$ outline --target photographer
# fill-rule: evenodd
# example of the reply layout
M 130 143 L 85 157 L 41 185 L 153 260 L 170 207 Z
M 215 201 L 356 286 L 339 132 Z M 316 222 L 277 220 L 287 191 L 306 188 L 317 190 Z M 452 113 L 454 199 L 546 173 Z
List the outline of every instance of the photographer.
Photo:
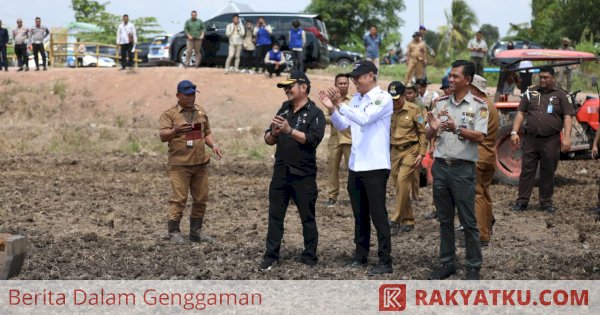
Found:
M 256 38 L 256 52 L 257 50 L 256 59 L 255 70 L 258 74 L 259 68 L 262 68 L 262 72 L 265 72 L 265 66 L 264 59 L 266 54 L 269 50 L 271 48 L 272 42 L 271 38 L 272 30 L 271 26 L 266 23 L 263 17 L 259 17 L 256 25 L 254 29 L 253 34 Z

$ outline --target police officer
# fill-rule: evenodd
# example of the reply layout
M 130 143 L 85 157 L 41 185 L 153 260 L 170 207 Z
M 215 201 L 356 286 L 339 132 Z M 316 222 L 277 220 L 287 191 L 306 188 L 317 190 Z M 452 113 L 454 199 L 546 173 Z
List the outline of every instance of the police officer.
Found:
M 339 131 L 332 125 L 330 115 L 325 115 L 327 124 L 331 125 L 330 135 L 328 143 L 328 180 L 329 186 L 327 207 L 332 207 L 337 203 L 337 199 L 339 192 L 339 172 L 341 159 L 344 157 L 346 167 L 348 167 L 352 141 L 350 128 L 340 131 Z M 343 103 L 347 104 L 351 100 L 347 97 L 349 85 L 349 79 L 346 74 L 338 74 L 335 78 L 335 86 L 340 92 L 341 98 Z
M 524 120 L 526 120 L 525 129 L 525 136 L 522 148 L 522 166 L 519 181 L 518 197 L 513 207 L 514 212 L 527 210 L 535 179 L 537 168 L 539 161 L 540 169 L 539 194 L 540 210 L 552 213 L 556 211 L 552 201 L 554 186 L 554 176 L 558 163 L 561 151 L 566 152 L 570 151 L 572 119 L 571 115 L 575 114 L 573 106 L 570 102 L 565 91 L 555 85 L 554 70 L 551 66 L 540 67 L 539 78 L 539 85 L 530 86 L 523 95 L 513 124 L 511 139 L 514 145 L 520 145 L 519 131 Z M 562 141 L 560 133 L 564 130 Z
M 428 279 L 445 279 L 456 272 L 455 261 L 455 243 L 454 216 L 457 209 L 459 219 L 464 228 L 466 251 L 466 280 L 478 280 L 482 258 L 480 241 L 475 216 L 475 195 L 476 173 L 475 163 L 478 158 L 478 143 L 482 142 L 487 132 L 488 114 L 488 108 L 485 100 L 472 95 L 468 89 L 476 70 L 472 62 L 461 60 L 453 62 L 449 78 L 450 85 L 454 92 L 451 96 L 445 96 L 438 98 L 432 111 L 428 113 L 427 117 L 429 124 L 426 130 L 428 140 L 436 137 L 436 145 L 434 153 L 435 161 L 432 168 L 433 181 L 433 196 L 440 224 L 440 266 L 434 269 Z
M 393 81 L 388 87 L 388 92 L 391 96 L 393 100 L 393 113 L 391 119 L 391 166 L 392 180 L 396 187 L 396 207 L 390 218 L 390 222 L 392 234 L 396 234 L 398 231 L 409 232 L 414 229 L 414 218 L 409 196 L 414 175 L 415 170 L 420 166 L 422 160 L 426 153 L 428 142 L 425 136 L 425 122 L 423 114 L 419 107 L 413 103 L 406 102 L 404 98 L 405 87 L 400 81 Z
M 274 170 L 269 189 L 269 221 L 266 242 L 266 251 L 260 267 L 261 271 L 269 271 L 280 258 L 280 250 L 284 229 L 284 220 L 289 201 L 293 199 L 297 206 L 303 228 L 304 244 L 304 250 L 300 258 L 300 262 L 309 266 L 315 266 L 318 260 L 317 255 L 318 233 L 315 215 L 315 206 L 318 194 L 316 182 L 317 165 L 316 160 L 316 150 L 324 135 L 325 125 L 325 118 L 322 111 L 309 99 L 311 84 L 307 76 L 302 71 L 293 71 L 286 80 L 278 84 L 278 88 L 283 88 L 288 99 L 277 112 L 264 136 L 265 142 L 269 145 L 276 145 Z
M 477 181 L 475 203 L 475 213 L 480 236 L 480 241 L 482 246 L 488 246 L 489 243 L 493 225 L 495 221 L 492 211 L 492 200 L 489 191 L 495 172 L 496 155 L 495 148 L 496 137 L 499 127 L 499 114 L 496 108 L 487 97 L 486 91 L 487 85 L 487 80 L 479 75 L 475 75 L 470 88 L 472 94 L 478 98 L 485 99 L 488 106 L 487 114 L 488 118 L 487 133 L 483 141 L 479 144 L 478 149 L 479 159 L 476 164 Z
M 351 201 L 355 222 L 355 236 L 354 240 L 356 248 L 353 260 L 350 265 L 351 268 L 363 268 L 367 266 L 370 243 L 371 219 L 377 231 L 379 263 L 367 274 L 374 275 L 392 273 L 391 242 L 390 228 L 386 206 L 386 186 L 390 171 L 390 128 L 393 105 L 391 97 L 386 91 L 382 91 L 377 84 L 377 76 L 378 70 L 374 63 L 366 59 L 353 63 L 353 71 L 348 73 L 356 87 L 357 91 L 348 105 L 343 104 L 338 90 L 334 87 L 327 91 L 320 91 L 319 96 L 324 106 L 328 109 L 333 124 L 339 131 L 350 127 L 352 135 L 352 146 L 349 164 L 348 191 Z
M 180 223 L 187 201 L 188 191 L 191 195 L 193 200 L 190 218 L 190 228 L 189 241 L 194 242 L 212 242 L 212 238 L 201 233 L 208 195 L 208 176 L 207 167 L 211 156 L 205 152 L 205 146 L 210 147 L 217 158 L 221 159 L 221 151 L 214 141 L 206 111 L 200 106 L 195 104 L 196 86 L 188 80 L 184 80 L 178 83 L 176 96 L 178 100 L 177 105 L 164 112 L 160 118 L 160 138 L 162 142 L 168 142 L 168 174 L 173 191 L 169 204 L 168 215 L 168 232 L 171 239 L 178 244 L 186 243 L 180 232 Z

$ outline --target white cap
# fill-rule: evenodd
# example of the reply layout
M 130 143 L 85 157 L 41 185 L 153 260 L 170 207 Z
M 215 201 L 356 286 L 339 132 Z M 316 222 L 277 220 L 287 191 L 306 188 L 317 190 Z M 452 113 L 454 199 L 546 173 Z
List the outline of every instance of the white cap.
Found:
M 483 77 L 476 74 L 475 74 L 472 81 L 471 85 L 478 89 L 481 92 L 485 94 L 487 94 L 487 90 L 486 92 L 487 86 L 487 80 Z

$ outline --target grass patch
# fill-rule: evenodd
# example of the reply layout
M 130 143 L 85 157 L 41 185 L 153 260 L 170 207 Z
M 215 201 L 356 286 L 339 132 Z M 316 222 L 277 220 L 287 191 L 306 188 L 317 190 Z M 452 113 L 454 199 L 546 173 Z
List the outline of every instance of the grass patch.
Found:
M 61 80 L 56 80 L 53 85 L 52 92 L 53 94 L 58 96 L 62 102 L 66 97 L 66 84 Z

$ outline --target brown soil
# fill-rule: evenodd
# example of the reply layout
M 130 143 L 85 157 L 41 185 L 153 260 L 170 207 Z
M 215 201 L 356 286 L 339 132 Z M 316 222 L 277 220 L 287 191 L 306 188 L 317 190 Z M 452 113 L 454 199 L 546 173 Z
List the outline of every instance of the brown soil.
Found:
M 227 155 L 235 139 L 247 134 L 260 145 L 261 130 L 284 98 L 281 92 L 273 86 L 277 80 L 257 75 L 225 74 L 215 69 L 188 70 L 173 68 L 139 69 L 135 74 L 120 73 L 115 70 L 52 69 L 46 73 L 2 74 L 0 81 L 9 78 L 19 83 L 40 86 L 57 79 L 65 80 L 70 91 L 88 90 L 88 96 L 68 94 L 66 103 L 47 122 L 50 133 L 61 116 L 73 122 L 81 113 L 78 100 L 84 98 L 94 100 L 94 112 L 98 119 L 107 119 L 119 115 L 131 118 L 142 113 L 154 124 L 163 110 L 173 103 L 173 90 L 178 80 L 190 78 L 200 86 L 199 103 L 207 108 L 217 140 L 224 149 L 225 159 L 211 162 L 209 203 L 204 232 L 216 238 L 216 243 L 179 246 L 170 243 L 166 237 L 166 209 L 171 188 L 165 175 L 166 154 L 156 152 L 129 154 L 110 151 L 87 152 L 84 147 L 77 151 L 52 153 L 44 150 L 0 151 L 0 232 L 27 235 L 29 244 L 27 258 L 19 279 L 368 279 L 365 270 L 350 270 L 343 267 L 353 251 L 353 219 L 347 195 L 343 190 L 337 207 L 324 207 L 326 186 L 326 138 L 320 148 L 318 185 L 321 190 L 316 214 L 320 233 L 319 252 L 320 262 L 316 268 L 308 268 L 296 261 L 302 250 L 301 227 L 295 206 L 289 206 L 281 263 L 267 274 L 256 271 L 263 253 L 267 225 L 268 189 L 272 167 L 272 147 L 252 159 L 242 154 Z M 484 248 L 483 279 L 600 279 L 600 238 L 598 218 L 589 209 L 596 204 L 598 161 L 578 160 L 560 162 L 554 200 L 558 210 L 554 215 L 533 210 L 519 214 L 508 210 L 516 195 L 516 188 L 503 185 L 493 185 L 491 191 L 497 221 L 490 247 Z M 433 209 L 430 188 L 421 190 L 423 200 L 416 203 L 416 230 L 393 237 L 394 274 L 387 279 L 424 279 L 437 261 L 439 234 L 437 221 L 422 219 Z M 9 125 L 17 123 L 27 124 L 26 118 L 5 113 L 0 115 L 0 132 L 9 133 Z M 317 89 L 328 85 L 331 77 L 313 77 Z M 388 186 L 388 209 L 393 209 L 394 201 L 392 188 Z M 371 262 L 376 262 L 376 238 L 373 234 Z M 464 249 L 457 248 L 458 263 L 464 260 Z M 133 100 L 143 100 L 142 106 L 126 106 Z M 537 207 L 537 188 L 531 203 L 532 208 Z M 155 138 L 156 125 L 138 127 L 148 128 Z M 48 97 L 41 100 L 54 105 L 55 98 Z M 186 218 L 182 224 L 184 234 L 188 231 Z M 345 187 L 345 170 L 340 185 Z M 454 278 L 465 277 L 463 271 Z M 92 118 L 85 116 L 86 124 Z

